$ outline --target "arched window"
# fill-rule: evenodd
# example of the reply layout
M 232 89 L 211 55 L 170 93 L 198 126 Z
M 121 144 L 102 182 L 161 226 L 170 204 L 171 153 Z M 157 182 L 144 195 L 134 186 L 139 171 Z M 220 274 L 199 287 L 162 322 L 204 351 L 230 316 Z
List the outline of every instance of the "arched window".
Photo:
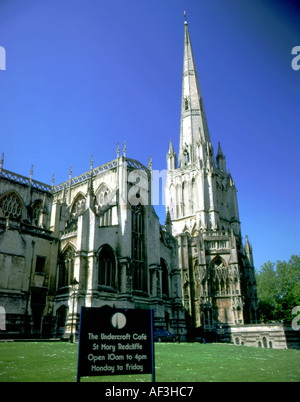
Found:
M 22 217 L 22 205 L 21 201 L 15 192 L 10 192 L 2 197 L 0 200 L 0 210 L 1 210 L 4 217 L 8 217 L 12 219 L 15 219 L 20 220 Z
M 265 337 L 263 337 L 263 344 L 264 348 L 267 348 L 268 346 L 267 342 L 267 338 Z
M 169 209 L 171 216 L 172 220 L 173 219 L 177 217 L 176 212 L 177 214 L 176 205 L 176 192 L 173 184 L 172 183 L 169 190 L 170 198 L 170 204 Z
M 189 153 L 186 149 L 183 154 L 184 158 L 184 164 L 186 165 L 188 164 L 190 160 Z
M 99 254 L 99 285 L 107 287 L 114 288 L 116 287 L 116 264 L 115 257 L 114 253 L 112 249 L 109 245 L 104 245 L 101 249 L 101 250 Z
M 211 286 L 211 290 L 212 296 L 217 296 L 226 295 L 230 293 L 230 287 L 228 270 L 222 258 L 218 257 L 213 260 L 213 261 L 211 265 L 211 280 L 212 278 Z
M 166 296 L 169 296 L 169 278 L 167 265 L 164 259 L 161 259 L 162 278 L 162 294 Z
M 75 251 L 73 247 L 70 244 L 65 251 L 63 253 L 61 257 L 60 263 L 59 276 L 59 282 L 58 286 L 59 288 L 63 287 L 70 286 L 72 279 L 73 281 L 74 273 Z
M 81 194 L 78 194 L 73 204 L 71 212 L 71 219 L 76 219 L 78 216 L 79 215 L 84 212 L 85 206 L 85 201 L 86 201 L 85 197 Z
M 100 208 L 103 208 L 109 201 L 109 197 L 111 193 L 111 192 L 107 185 L 103 183 L 102 183 L 96 193 L 96 197 L 97 203 Z
M 183 181 L 181 191 L 181 213 L 183 217 L 185 214 L 185 184 Z
M 146 290 L 146 284 L 145 261 L 144 238 L 144 212 L 142 204 L 135 205 L 137 206 L 132 205 L 132 266 L 133 288 L 135 290 Z
M 103 183 L 102 183 L 96 193 L 96 210 L 99 215 L 99 225 L 100 227 L 112 225 L 113 207 L 111 198 L 112 194 L 111 190 L 108 187 L 108 186 Z

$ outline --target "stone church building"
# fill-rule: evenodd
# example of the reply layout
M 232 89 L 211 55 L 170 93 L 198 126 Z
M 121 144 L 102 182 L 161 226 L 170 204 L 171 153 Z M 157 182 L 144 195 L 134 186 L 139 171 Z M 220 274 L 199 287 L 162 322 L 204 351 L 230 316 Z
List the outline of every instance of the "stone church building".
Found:
M 163 328 L 183 338 L 194 329 L 214 333 L 218 325 L 256 323 L 259 318 L 251 244 L 247 240 L 243 246 L 235 184 L 229 171 L 220 144 L 215 158 L 208 129 L 192 51 L 187 22 L 185 23 L 181 124 L 178 160 L 171 141 L 167 157 L 166 203 L 167 215 L 165 225 L 161 225 L 152 205 L 152 171 L 151 160 L 147 167 L 135 160 L 127 157 L 125 144 L 121 154 L 118 146 L 116 158 L 102 166 L 94 167 L 92 158 L 86 173 L 73 178 L 71 168 L 68 180 L 58 185 L 49 185 L 33 180 L 33 171 L 28 178 L 4 169 L 3 155 L 0 166 L 0 305 L 6 312 L 6 328 L 0 332 L 0 336 L 23 336 L 72 337 L 78 333 L 80 307 L 85 306 L 154 309 L 154 328 Z
M 41 334 L 46 336 L 68 337 L 78 331 L 80 306 L 153 309 L 155 313 L 155 328 L 166 328 L 172 332 L 184 336 L 186 332 L 185 313 L 181 301 L 181 281 L 178 259 L 177 243 L 170 231 L 162 228 L 151 202 L 151 166 L 147 168 L 137 161 L 126 157 L 125 148 L 123 154 L 107 164 L 93 169 L 92 159 L 89 171 L 72 179 L 71 170 L 69 180 L 57 186 L 49 186 L 3 169 L 3 158 L 1 163 L 0 204 L 0 304 L 6 311 L 6 331 L 12 335 L 25 334 Z
M 243 247 L 235 183 L 226 165 L 226 160 L 219 142 L 217 154 L 215 158 L 207 123 L 195 65 L 187 21 L 185 21 L 184 52 L 180 138 L 178 160 L 171 141 L 167 157 L 168 170 L 166 188 L 166 204 L 172 223 L 173 235 L 178 239 L 179 255 L 179 264 L 181 272 L 183 304 L 189 316 L 189 326 L 193 328 L 202 328 L 211 332 L 219 324 L 235 324 L 256 323 L 258 319 L 258 307 L 252 249 L 247 237 Z

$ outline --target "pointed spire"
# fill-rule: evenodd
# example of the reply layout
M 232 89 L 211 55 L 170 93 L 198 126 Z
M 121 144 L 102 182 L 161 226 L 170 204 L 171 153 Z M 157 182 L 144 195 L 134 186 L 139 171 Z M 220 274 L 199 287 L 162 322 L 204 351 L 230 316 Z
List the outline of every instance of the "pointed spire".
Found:
M 69 178 L 69 182 L 68 199 L 68 203 L 70 206 L 71 202 L 71 190 L 72 174 L 72 165 L 70 165 Z M 63 202 L 66 202 L 66 186 L 64 189 L 63 198 Z
M 218 152 L 217 156 L 224 156 L 224 155 L 221 148 L 220 142 L 218 142 Z
M 246 237 L 245 251 L 248 258 L 249 265 L 253 267 L 254 265 L 253 255 L 252 246 L 249 241 L 248 238 L 247 234 Z
M 32 164 L 30 172 L 30 183 L 32 181 L 33 173 L 33 164 Z
M 150 155 L 148 162 L 148 169 L 151 170 L 152 170 L 152 156 Z
M 52 184 L 51 182 L 52 188 L 54 187 L 55 179 L 55 174 L 53 171 L 52 180 Z
M 91 155 L 90 166 L 90 177 L 88 187 L 88 193 L 91 194 L 93 193 L 93 179 L 92 181 L 93 173 L 93 155 Z
M 226 160 L 221 148 L 220 142 L 218 142 L 218 152 L 216 157 L 217 167 L 225 173 L 226 173 Z
M 167 207 L 166 217 L 165 224 L 165 228 L 167 232 L 167 233 L 172 234 L 172 222 L 171 215 L 169 209 L 169 207 Z
M 90 166 L 90 174 L 88 184 L 87 192 L 86 207 L 89 208 L 93 209 L 94 205 L 94 198 L 93 179 L 93 155 L 91 155 Z
M 117 144 L 117 158 L 119 158 L 120 154 L 120 152 L 119 141 Z
M 236 238 L 234 232 L 234 231 L 232 224 L 230 228 L 231 236 L 231 247 L 232 249 L 236 249 Z
M 175 154 L 172 142 L 172 139 L 170 139 L 170 142 L 168 154 L 173 155 Z
M 123 156 L 126 157 L 126 141 L 124 141 L 123 152 Z
M 197 159 L 197 148 L 196 144 L 200 142 L 210 142 L 210 138 L 206 120 L 202 97 L 198 80 L 194 58 L 191 43 L 187 21 L 185 19 L 184 38 L 184 54 L 183 73 L 182 94 L 181 117 L 180 139 L 179 158 L 179 167 L 183 166 L 186 162 L 186 158 L 185 156 L 187 147 L 191 149 L 191 153 L 189 156 L 189 163 L 195 163 Z
M 230 170 L 228 168 L 228 175 L 229 185 L 232 187 L 236 186 L 235 185 L 235 183 L 232 178 Z
M 3 152 L 1 157 L 0 166 L 0 175 L 2 172 L 4 161 L 4 152 Z
M 252 252 L 252 248 L 249 242 L 248 237 L 247 235 L 245 236 L 246 240 L 245 249 L 247 254 L 250 254 Z
M 168 150 L 167 158 L 167 162 L 168 170 L 171 170 L 176 169 L 177 160 L 176 159 L 176 154 L 173 147 L 172 141 L 170 138 L 169 152 Z

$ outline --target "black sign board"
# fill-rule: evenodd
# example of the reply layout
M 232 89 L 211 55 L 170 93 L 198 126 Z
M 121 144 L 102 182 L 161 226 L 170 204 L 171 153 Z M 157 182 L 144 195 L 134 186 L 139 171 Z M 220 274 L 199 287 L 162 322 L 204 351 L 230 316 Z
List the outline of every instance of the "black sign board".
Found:
M 78 361 L 77 382 L 83 376 L 119 375 L 126 374 L 152 374 L 152 378 L 154 382 L 153 316 L 153 310 L 119 309 L 105 307 L 101 308 L 87 307 L 82 307 L 80 319 L 79 350 Z

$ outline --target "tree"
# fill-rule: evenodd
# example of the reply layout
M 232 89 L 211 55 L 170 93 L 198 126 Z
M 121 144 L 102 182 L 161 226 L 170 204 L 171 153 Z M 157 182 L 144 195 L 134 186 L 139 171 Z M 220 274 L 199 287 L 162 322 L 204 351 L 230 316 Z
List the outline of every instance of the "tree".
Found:
M 262 266 L 260 270 L 256 272 L 257 288 L 260 310 L 260 314 L 262 322 L 278 321 L 282 321 L 287 324 L 290 324 L 293 318 L 292 309 L 296 306 L 300 306 L 300 255 L 292 255 L 289 261 L 277 261 L 277 263 L 273 263 L 269 261 Z

